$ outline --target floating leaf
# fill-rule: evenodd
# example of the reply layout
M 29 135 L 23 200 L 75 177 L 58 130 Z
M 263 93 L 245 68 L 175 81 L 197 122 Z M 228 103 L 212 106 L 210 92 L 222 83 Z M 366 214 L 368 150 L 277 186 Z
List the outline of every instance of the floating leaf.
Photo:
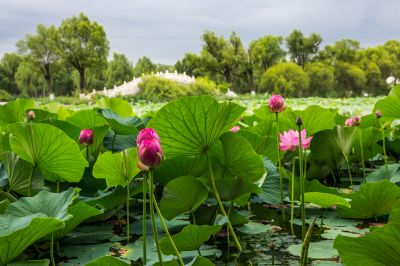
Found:
M 237 228 L 241 233 L 253 235 L 254 234 L 259 234 L 266 233 L 272 230 L 272 226 L 251 221 Z
M 121 266 L 127 266 L 131 264 L 126 263 L 115 257 L 111 256 L 105 256 L 98 258 L 84 265 L 89 266 L 102 266 L 106 265 Z
M 305 193 L 304 194 L 304 201 L 307 202 L 313 203 L 322 207 L 323 208 L 328 208 L 337 205 L 341 205 L 350 208 L 351 206 L 349 202 L 345 199 L 339 196 L 333 194 L 317 192 L 307 192 Z
M 338 256 L 338 252 L 333 247 L 333 241 L 331 240 L 325 240 L 317 242 L 312 242 L 309 244 L 308 253 L 308 258 L 313 259 L 332 259 L 337 257 Z M 302 244 L 296 244 L 288 247 L 288 249 L 289 253 L 295 256 L 299 256 L 300 258 L 301 254 Z

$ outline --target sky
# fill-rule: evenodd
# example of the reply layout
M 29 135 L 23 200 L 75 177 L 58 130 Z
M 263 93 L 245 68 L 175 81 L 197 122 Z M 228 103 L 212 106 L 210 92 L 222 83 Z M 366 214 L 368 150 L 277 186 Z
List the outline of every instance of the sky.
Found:
M 398 15 L 400 8 L 400 0 L 0 0 L 0 56 L 7 52 L 16 51 L 15 43 L 27 34 L 35 34 L 36 24 L 53 25 L 60 25 L 63 19 L 76 15 L 83 11 L 91 20 L 103 25 L 110 43 L 110 57 L 113 52 L 124 53 L 133 63 L 142 56 L 150 57 L 155 63 L 173 64 L 187 52 L 199 52 L 202 46 L 201 35 L 206 29 L 227 37 L 234 30 L 246 45 L 252 40 L 269 34 L 287 37 L 293 29 L 300 29 L 306 36 L 314 32 L 323 36 L 323 45 L 331 44 L 340 39 L 347 38 L 357 39 L 363 47 L 379 45 L 390 39 L 400 40 L 400 31 Z

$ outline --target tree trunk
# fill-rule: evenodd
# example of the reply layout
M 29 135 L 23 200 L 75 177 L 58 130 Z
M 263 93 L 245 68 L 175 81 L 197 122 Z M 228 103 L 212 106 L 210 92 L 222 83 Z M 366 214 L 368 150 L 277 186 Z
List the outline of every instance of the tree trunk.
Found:
M 84 92 L 85 84 L 85 70 L 86 69 L 82 68 L 77 71 L 79 71 L 80 79 L 80 93 L 83 93 Z

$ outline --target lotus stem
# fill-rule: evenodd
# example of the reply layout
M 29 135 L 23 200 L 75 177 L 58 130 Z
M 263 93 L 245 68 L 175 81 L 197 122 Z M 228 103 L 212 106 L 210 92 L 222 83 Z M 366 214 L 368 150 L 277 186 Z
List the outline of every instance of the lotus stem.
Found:
M 213 191 L 215 195 L 217 201 L 221 212 L 224 216 L 228 217 L 228 223 L 227 221 L 228 227 L 228 228 L 235 242 L 237 249 L 238 249 L 240 253 L 242 250 L 240 243 L 238 240 L 238 239 L 230 222 L 229 217 L 225 211 L 224 207 L 220 198 L 215 182 L 215 180 L 210 159 L 208 153 L 207 154 L 207 158 L 209 167 L 210 179 L 212 185 Z
M 130 188 L 129 183 L 128 181 L 127 188 L 127 199 L 126 203 L 127 219 L 127 244 L 129 244 L 130 236 L 130 212 L 129 208 L 130 202 Z
M 359 137 L 360 146 L 361 156 L 361 162 L 363 170 L 364 183 L 366 181 L 365 178 L 366 178 L 365 167 L 364 151 L 363 150 L 362 133 L 361 129 L 359 132 L 360 132 Z
M 309 244 L 311 240 L 312 231 L 315 223 L 316 222 L 316 218 L 315 216 L 312 220 L 312 221 L 305 237 L 303 240 L 302 248 L 301 253 L 301 266 L 307 266 L 307 261 Z
M 152 223 L 153 233 L 155 241 L 158 257 L 160 265 L 161 266 L 163 265 L 163 261 L 159 243 L 158 236 L 157 227 L 155 218 L 154 209 L 155 204 L 152 202 L 156 199 L 155 198 L 153 194 L 153 182 L 152 171 L 150 170 L 148 171 L 149 177 L 148 175 L 149 181 L 149 187 L 150 211 L 151 219 Z
M 146 172 L 143 176 L 143 200 L 142 204 L 143 210 L 142 227 L 142 231 L 143 247 L 142 245 L 143 253 L 143 265 L 146 265 L 147 261 L 147 234 L 146 230 L 147 222 L 147 208 L 146 203 L 147 197 L 147 176 Z
M 116 136 L 117 135 L 115 131 L 114 134 L 112 141 L 111 151 L 114 152 L 114 144 Z
M 353 186 L 353 184 L 351 172 L 349 161 L 347 155 L 346 156 L 345 152 L 342 152 L 344 156 L 347 166 L 348 173 L 350 181 L 351 186 Z
M 304 185 L 303 164 L 302 142 L 301 133 L 301 125 L 298 126 L 299 130 L 298 132 L 299 136 L 299 168 L 300 173 L 301 201 L 301 208 L 302 228 L 302 239 L 304 240 L 306 232 L 305 216 L 304 195 L 305 190 Z
M 276 137 L 278 156 L 278 168 L 280 179 L 280 194 L 281 206 L 282 218 L 284 222 L 285 220 L 284 204 L 283 193 L 283 177 L 281 169 L 280 151 L 279 144 L 279 114 L 278 112 L 274 113 L 276 114 Z
M 32 177 L 35 167 L 36 166 L 34 166 L 31 171 L 28 179 L 28 197 L 31 197 L 32 191 Z
M 294 194 L 295 188 L 294 190 L 295 184 L 295 153 L 293 152 L 292 174 L 291 187 L 291 217 L 290 221 L 291 231 L 292 235 L 294 235 L 294 229 L 293 225 L 294 215 Z
M 387 159 L 386 148 L 386 144 L 384 130 L 381 119 L 379 119 L 380 126 L 382 138 L 383 144 L 383 148 L 384 158 L 386 173 L 386 178 L 389 179 L 389 172 Z
M 50 246 L 50 254 L 51 262 L 52 266 L 56 266 L 56 265 L 54 257 L 54 234 L 52 231 L 51 235 Z
M 153 198 L 153 203 L 158 215 L 162 225 L 165 233 L 166 233 L 172 247 L 173 247 L 175 254 L 178 258 L 179 264 L 182 266 L 184 266 L 184 263 L 180 254 L 170 234 L 167 226 L 165 222 L 161 212 L 158 206 L 154 193 L 150 194 Z
M 58 179 L 56 182 L 56 192 L 59 193 L 60 189 L 60 182 Z

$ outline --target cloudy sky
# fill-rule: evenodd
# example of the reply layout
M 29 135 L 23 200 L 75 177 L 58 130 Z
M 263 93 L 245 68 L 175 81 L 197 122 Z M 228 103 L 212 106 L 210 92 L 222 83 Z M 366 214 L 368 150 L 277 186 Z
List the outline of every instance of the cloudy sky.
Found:
M 0 56 L 6 52 L 15 51 L 15 43 L 27 33 L 34 33 L 36 25 L 40 23 L 47 25 L 59 25 L 63 19 L 84 12 L 90 19 L 102 24 L 107 34 L 112 52 L 124 53 L 134 62 L 140 57 L 146 55 L 156 62 L 163 63 L 173 63 L 182 57 L 185 52 L 199 52 L 202 44 L 200 37 L 205 30 L 210 30 L 226 36 L 235 30 L 241 37 L 245 44 L 264 35 L 270 34 L 286 36 L 295 28 L 300 29 L 307 35 L 313 32 L 321 34 L 326 45 L 342 38 L 353 38 L 359 40 L 363 46 L 371 46 L 383 43 L 389 39 L 400 39 L 400 31 L 398 15 L 400 8 L 400 0 L 0 0 Z

